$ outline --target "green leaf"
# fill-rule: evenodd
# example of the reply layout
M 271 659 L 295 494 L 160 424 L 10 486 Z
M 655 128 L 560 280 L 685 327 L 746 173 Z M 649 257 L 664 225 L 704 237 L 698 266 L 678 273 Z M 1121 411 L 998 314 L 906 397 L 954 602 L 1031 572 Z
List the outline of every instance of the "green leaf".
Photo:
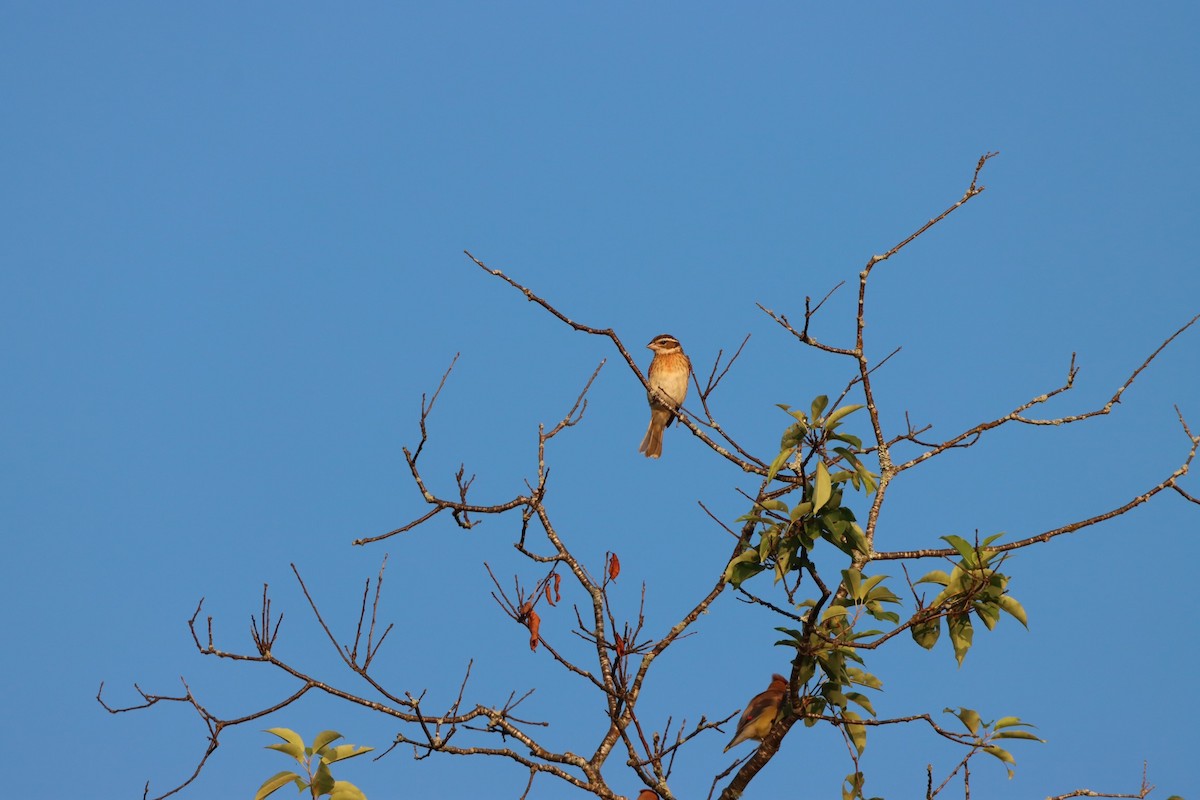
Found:
M 775 642 L 775 646 L 789 646 L 794 647 L 799 650 L 806 645 L 807 637 L 800 630 L 778 627 L 774 629 L 787 634 L 792 638 Z
M 889 576 L 881 574 L 868 577 L 863 584 L 862 593 L 864 597 L 868 597 L 872 599 L 883 600 L 883 596 L 877 595 L 876 591 L 882 581 L 886 580 Z M 895 595 L 884 587 L 882 591 L 889 597 L 895 599 Z
M 311 785 L 314 791 L 314 796 L 329 794 L 333 789 L 335 782 L 326 763 L 322 760 L 315 771 Z
M 814 512 L 820 510 L 829 501 L 831 494 L 831 482 L 828 470 L 823 462 L 818 462 L 816 472 L 813 500 Z
M 832 447 L 833 452 L 837 453 L 840 459 L 845 459 L 849 465 L 853 465 L 860 464 L 856 455 L 851 449 L 844 447 Z M 830 434 L 828 437 L 829 440 L 841 440 L 842 434 Z
M 794 521 L 801 517 L 811 513 L 813 509 L 812 503 L 807 501 L 799 503 L 792 508 L 789 515 L 791 520 Z
M 854 648 L 845 647 L 847 648 L 840 648 L 846 658 L 848 658 L 860 664 L 864 664 L 865 663 L 863 659 Z
M 821 621 L 824 622 L 834 618 L 835 617 L 847 617 L 848 611 L 845 606 L 831 605 L 822 613 Z
M 983 750 L 1008 765 L 1015 765 L 1015 758 L 1006 750 L 997 746 L 990 745 L 984 747 Z M 1010 766 L 1007 769 L 1010 780 L 1013 775 L 1013 771 Z
M 758 505 L 767 510 L 774 511 L 788 511 L 788 505 L 783 501 L 776 499 L 766 499 L 759 501 Z
M 355 785 L 347 781 L 340 780 L 335 782 L 332 790 L 330 794 L 330 800 L 367 800 L 365 794 Z
M 856 469 L 863 483 L 864 488 L 867 493 L 874 493 L 877 486 L 877 476 L 871 472 L 864 466 L 860 464 L 856 464 Z
M 733 559 L 727 567 L 725 574 L 725 581 L 736 587 L 746 580 L 761 572 L 765 569 L 761 564 L 758 552 L 752 548 L 743 552 Z
M 259 788 L 254 796 L 254 800 L 262 800 L 281 787 L 294 782 L 298 787 L 302 791 L 307 785 L 299 775 L 293 772 L 285 771 L 277 774 L 267 779 Z
M 965 615 L 959 615 L 948 618 L 948 630 L 954 650 L 955 656 L 960 668 L 966 655 L 972 644 L 973 638 L 973 628 L 969 617 Z
M 829 438 L 847 443 L 853 447 L 859 449 L 862 447 L 862 441 L 860 437 L 846 433 L 834 433 Z
M 843 637 L 853 641 L 857 641 L 861 639 L 880 635 L 884 633 L 884 631 L 876 629 L 868 629 L 853 632 L 846 637 Z M 848 652 L 854 653 L 854 650 L 850 648 L 846 648 Z
M 848 698 L 841 692 L 839 684 L 826 683 L 821 690 L 821 694 L 826 700 L 830 704 L 844 710 L 848 704 Z
M 728 582 L 736 588 L 740 586 L 746 581 L 764 571 L 765 567 L 757 564 L 744 564 L 734 565 L 728 578 Z
M 860 600 L 862 596 L 861 573 L 859 570 L 851 568 L 842 570 L 843 582 L 850 597 L 856 601 Z
M 867 735 L 866 726 L 859 724 L 849 724 L 853 721 L 858 721 L 862 719 L 856 712 L 850 711 L 845 711 L 842 715 L 843 719 L 846 723 L 845 728 L 860 756 L 865 751 Z
M 846 529 L 846 536 L 849 540 L 854 550 L 861 553 L 866 553 L 868 548 L 866 542 L 865 535 L 857 523 L 851 522 Z
M 988 630 L 993 630 L 1000 616 L 1000 611 L 997 605 L 979 601 L 973 602 L 973 609 Z
M 960 563 L 954 567 L 951 573 L 949 582 L 946 588 L 951 595 L 963 593 L 972 583 L 972 577 L 970 572 L 965 569 Z
M 875 676 L 860 669 L 854 667 L 850 667 L 846 670 L 852 683 L 877 690 L 882 690 L 883 685 L 881 680 Z
M 772 480 L 781 468 L 782 469 L 787 463 L 792 455 L 793 449 L 785 449 L 778 454 L 771 464 L 768 470 L 767 479 Z
M 947 587 L 940 592 L 930 603 L 928 607 L 934 609 L 940 609 L 945 605 L 949 598 L 955 596 L 956 592 L 949 587 Z
M 757 548 L 756 549 L 760 562 L 766 560 L 771 556 L 779 541 L 779 534 L 777 528 L 771 527 L 761 533 Z
M 992 739 L 1020 739 L 1041 742 L 1045 742 L 1035 735 L 1027 731 L 1017 730 L 1012 730 L 1008 731 L 1002 731 L 993 735 Z
M 917 584 L 926 583 L 932 583 L 944 586 L 948 585 L 950 578 L 944 571 L 939 570 L 935 570 L 928 573 L 916 581 Z
M 785 576 L 791 565 L 791 562 L 794 551 L 790 549 L 783 549 L 776 554 L 776 583 Z
M 873 604 L 868 604 L 868 612 L 877 620 L 893 624 L 898 624 L 900 620 L 900 616 L 898 612 L 885 611 L 873 606 Z
M 1010 595 L 1003 595 L 997 601 L 1000 608 L 1018 620 L 1024 627 L 1028 628 L 1026 612 L 1018 601 Z
M 945 710 L 951 713 L 954 713 L 963 723 L 971 734 L 978 735 L 981 724 L 981 717 L 975 710 L 964 707 L 960 707 L 956 713 L 950 709 Z
M 948 543 L 956 550 L 963 559 L 964 563 L 969 567 L 974 567 L 977 563 L 977 555 L 973 544 L 956 535 L 949 535 L 940 537 Z
M 824 421 L 823 426 L 826 430 L 832 430 L 840 420 L 857 410 L 864 408 L 863 404 L 843 406 L 831 412 Z
M 910 630 L 914 641 L 920 646 L 928 650 L 932 649 L 938 640 L 941 628 L 940 619 L 935 618 L 915 624 Z
M 266 748 L 281 752 L 293 757 L 299 762 L 303 763 L 306 754 L 303 740 L 295 731 L 280 727 L 269 729 L 265 731 L 285 740 L 282 744 L 267 745 Z
M 336 747 L 325 756 L 326 763 L 333 763 L 364 754 L 375 750 L 371 747 L 359 747 L 352 744 L 344 744 Z
M 313 752 L 318 754 L 330 743 L 344 737 L 336 731 L 326 730 L 319 733 L 315 738 L 312 746 Z
M 816 697 L 812 697 L 809 701 L 808 712 L 814 715 L 819 715 L 823 714 L 826 708 L 826 703 L 822 698 Z M 821 720 L 811 717 L 804 717 L 803 724 L 807 727 L 811 728 Z
M 873 718 L 877 715 L 869 698 L 862 694 L 857 692 L 847 692 L 846 698 L 858 705 L 868 712 Z
M 797 684 L 801 686 L 807 683 L 814 677 L 816 669 L 816 664 L 814 660 L 808 657 L 798 656 L 793 663 L 797 668 Z
M 783 450 L 791 451 L 800 446 L 808 432 L 808 426 L 802 421 L 798 421 L 787 428 L 781 438 L 780 448 Z
M 824 395 L 820 395 L 813 400 L 811 407 L 811 419 L 817 420 L 828 404 L 828 396 Z
M 818 662 L 825 674 L 829 679 L 839 683 L 850 683 L 843 659 L 838 653 L 828 653 L 826 654 L 817 654 L 816 658 Z
M 865 779 L 861 771 L 847 775 L 843 782 L 842 793 L 843 800 L 861 800 L 862 796 L 862 789 Z

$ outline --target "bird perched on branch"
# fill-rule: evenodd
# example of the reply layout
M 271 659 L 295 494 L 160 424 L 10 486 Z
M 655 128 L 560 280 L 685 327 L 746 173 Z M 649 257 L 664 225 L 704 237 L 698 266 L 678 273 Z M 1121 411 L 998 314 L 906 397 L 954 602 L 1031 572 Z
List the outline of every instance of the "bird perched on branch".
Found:
M 657 458 L 661 456 L 663 431 L 675 418 L 677 409 L 684 402 L 691 372 L 691 365 L 678 340 L 671 335 L 662 334 L 657 336 L 646 346 L 655 353 L 648 371 L 648 399 L 651 411 L 650 423 L 639 448 L 648 458 Z
M 778 718 L 788 689 L 788 679 L 781 675 L 773 674 L 769 687 L 763 692 L 755 696 L 746 707 L 738 721 L 736 732 L 724 752 L 746 740 L 761 741 Z

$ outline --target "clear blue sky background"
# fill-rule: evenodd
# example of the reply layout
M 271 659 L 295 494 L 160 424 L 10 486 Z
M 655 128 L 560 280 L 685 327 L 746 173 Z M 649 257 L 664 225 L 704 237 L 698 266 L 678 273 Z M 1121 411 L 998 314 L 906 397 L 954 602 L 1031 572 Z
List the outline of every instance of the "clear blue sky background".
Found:
M 474 657 L 468 702 L 495 703 L 536 686 L 524 716 L 549 721 L 548 744 L 589 752 L 603 723 L 601 699 L 567 677 L 492 605 L 483 561 L 503 576 L 541 574 L 512 552 L 518 517 L 491 519 L 467 534 L 446 519 L 370 548 L 349 546 L 424 513 L 399 449 L 416 443 L 418 406 L 457 351 L 463 355 L 433 417 L 423 465 L 433 489 L 450 493 L 458 463 L 477 475 L 478 502 L 510 498 L 534 472 L 536 424 L 558 420 L 603 357 L 585 423 L 553 442 L 550 506 L 566 539 L 594 570 L 613 549 L 625 566 L 614 600 L 628 617 L 646 581 L 649 631 L 662 633 L 719 575 L 730 543 L 695 502 L 734 520 L 752 483 L 673 428 L 659 463 L 634 452 L 647 422 L 644 395 L 605 341 L 572 332 L 467 261 L 463 248 L 535 288 L 581 322 L 614 327 L 632 348 L 668 330 L 702 367 L 754 334 L 714 405 L 729 430 L 768 456 L 785 421 L 773 403 L 801 404 L 845 385 L 849 365 L 798 347 L 754 303 L 793 315 L 961 195 L 980 153 L 1001 150 L 982 177 L 989 190 L 877 273 L 867 343 L 875 359 L 904 346 L 877 378 L 885 425 L 898 433 L 906 411 L 945 437 L 1060 384 L 1074 350 L 1082 368 L 1076 390 L 1048 409 L 1063 414 L 1098 407 L 1159 342 L 1200 309 L 1195 254 L 1200 20 L 1193 4 L 784 4 L 212 4 L 7 2 L 0 9 L 0 103 L 3 107 L 0 267 L 0 505 L 8 604 L 0 708 L 10 796 L 135 798 L 185 779 L 205 746 L 197 718 L 178 706 L 111 718 L 93 699 L 101 680 L 112 703 L 136 703 L 134 688 L 176 694 L 181 674 L 217 714 L 238 717 L 293 690 L 269 671 L 197 656 L 184 624 L 203 595 L 221 646 L 244 651 L 264 581 L 286 616 L 277 652 L 351 689 L 307 612 L 287 564 L 296 563 L 341 636 L 350 633 L 362 583 L 391 554 L 382 616 L 398 624 L 378 664 L 380 679 L 444 707 Z M 928 654 L 906 640 L 868 660 L 887 688 L 875 705 L 887 717 L 961 705 L 1035 721 L 1046 745 L 1018 746 L 1015 780 L 993 762 L 976 766 L 976 796 L 1030 799 L 1077 788 L 1134 792 L 1145 759 L 1160 793 L 1195 794 L 1197 509 L 1172 493 L 1117 520 L 1014 557 L 1012 591 L 1030 613 L 1030 631 L 1006 619 L 956 668 L 945 642 Z M 1169 475 L 1187 451 L 1172 403 L 1200 430 L 1200 330 L 1189 331 L 1144 374 L 1112 416 L 1065 429 L 1005 430 L 898 479 L 879 529 L 883 547 L 927 546 L 946 533 L 1024 536 L 1111 508 Z M 648 723 L 730 714 L 788 664 L 769 615 L 725 597 L 657 667 L 641 708 Z M 340 729 L 352 742 L 387 747 L 391 723 L 317 699 L 229 734 L 187 797 L 245 796 L 285 763 L 261 728 Z M 349 762 L 342 772 L 372 797 L 518 797 L 527 776 L 509 763 L 443 758 L 417 763 L 400 751 L 379 763 Z M 835 731 L 796 729 L 747 797 L 832 797 L 851 764 Z M 919 797 L 927 762 L 943 774 L 959 754 L 921 728 L 873 733 L 864 762 L 871 794 Z M 680 754 L 672 784 L 682 799 L 704 797 L 728 736 L 712 733 Z M 851 341 L 852 291 L 830 300 L 816 331 L 833 344 Z M 547 615 L 543 633 L 572 648 L 567 609 Z M 639 788 L 615 757 L 607 777 L 630 796 Z M 531 798 L 574 796 L 550 779 L 538 779 Z

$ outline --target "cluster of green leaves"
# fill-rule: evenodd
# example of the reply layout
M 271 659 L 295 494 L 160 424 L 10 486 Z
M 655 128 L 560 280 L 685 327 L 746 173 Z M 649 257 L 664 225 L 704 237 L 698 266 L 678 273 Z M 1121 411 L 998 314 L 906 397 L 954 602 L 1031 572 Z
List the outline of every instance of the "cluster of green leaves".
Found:
M 956 709 L 946 708 L 943 712 L 953 714 L 962 722 L 971 738 L 974 747 L 993 756 L 1004 763 L 1009 778 L 1012 778 L 1015 759 L 1007 750 L 995 744 L 996 741 L 1017 739 L 1044 742 L 1040 738 L 1021 728 L 1035 727 L 1014 716 L 1003 717 L 993 722 L 985 722 L 975 710 L 963 707 Z
M 884 608 L 885 604 L 897 604 L 901 600 L 882 583 L 886 576 L 864 577 L 858 569 L 842 570 L 842 586 L 846 590 L 833 598 L 821 614 L 820 620 L 805 628 L 810 632 L 788 628 L 776 628 L 789 636 L 775 644 L 794 648 L 798 652 L 793 662 L 798 668 L 798 679 L 805 687 L 820 674 L 819 681 L 811 692 L 805 691 L 805 709 L 812 714 L 829 714 L 850 723 L 862 718 L 855 706 L 875 717 L 876 712 L 869 698 L 853 687 L 882 690 L 882 680 L 865 670 L 865 663 L 855 643 L 883 632 L 878 630 L 854 630 L 858 615 L 864 613 L 879 620 L 894 623 L 900 619 L 897 614 Z M 846 731 L 859 755 L 865 750 L 867 730 L 863 725 L 847 724 Z M 804 618 L 815 611 L 816 601 L 807 600 L 798 605 L 808 609 Z M 807 717 L 804 722 L 809 728 L 819 720 Z
M 852 413 L 864 407 L 860 404 L 840 407 L 822 416 L 828 405 L 828 396 L 822 395 L 814 399 L 810 407 L 811 416 L 801 411 L 794 411 L 788 404 L 776 404 L 795 420 L 782 435 L 780 451 L 769 468 L 768 477 L 773 478 L 779 471 L 802 455 L 801 449 L 807 443 L 811 451 L 824 455 L 829 451 L 838 457 L 831 460 L 831 466 L 843 462 L 844 468 L 834 473 L 825 472 L 828 482 L 843 482 L 850 479 L 856 489 L 865 489 L 868 494 L 874 491 L 876 477 L 863 466 L 855 453 L 861 449 L 862 443 L 859 437 L 838 430 L 843 420 Z M 824 462 L 818 462 L 818 478 Z
M 864 800 L 864 795 L 865 775 L 859 771 L 847 775 L 843 782 L 842 793 L 843 800 Z M 875 797 L 869 800 L 883 800 L 883 798 Z
M 865 536 L 852 510 L 842 504 L 844 487 L 848 483 L 857 490 L 870 494 L 876 489 L 876 477 L 860 460 L 861 439 L 839 429 L 846 417 L 864 406 L 858 405 L 842 406 L 823 416 L 829 397 L 821 395 L 810 405 L 811 417 L 784 404 L 778 405 L 795 420 L 783 433 L 779 452 L 768 470 L 771 479 L 786 468 L 799 477 L 800 501 L 791 506 L 780 498 L 764 499 L 737 521 L 756 523 L 757 539 L 730 562 L 726 571 L 726 580 L 735 586 L 768 569 L 773 569 L 776 582 L 782 579 L 790 572 L 803 570 L 805 553 L 812 550 L 818 541 L 825 540 L 847 555 L 865 554 L 867 549 Z M 810 459 L 816 462 L 810 474 L 804 472 Z
M 860 461 L 861 439 L 840 429 L 842 422 L 862 405 L 844 406 L 825 413 L 829 400 L 824 395 L 813 401 L 809 414 L 780 405 L 792 418 L 769 472 L 771 479 L 788 469 L 797 477 L 759 502 L 738 521 L 754 525 L 745 548 L 728 564 L 724 578 L 735 587 L 768 570 L 777 583 L 796 573 L 793 585 L 799 587 L 806 569 L 823 588 L 809 555 L 823 540 L 851 559 L 852 566 L 841 570 L 840 582 L 823 592 L 821 601 L 808 599 L 795 603 L 803 629 L 776 628 L 787 636 L 776 644 L 794 649 L 806 726 L 816 725 L 818 716 L 837 718 L 859 756 L 865 751 L 868 725 L 860 724 L 862 712 L 877 717 L 871 701 L 860 689 L 882 690 L 882 682 L 865 669 L 863 646 L 886 633 L 881 630 L 857 630 L 858 623 L 867 616 L 895 632 L 902 616 L 890 607 L 900 605 L 900 598 L 885 585 L 886 575 L 865 575 L 857 566 L 870 561 L 866 538 L 851 509 L 842 504 L 846 486 L 869 495 L 877 489 L 877 477 Z M 941 585 L 941 592 L 908 621 L 913 639 L 925 649 L 935 646 L 944 618 L 959 665 L 973 642 L 973 615 L 991 630 L 1004 612 L 1027 624 L 1024 608 L 1007 593 L 1009 578 L 997 570 L 1004 559 L 988 547 L 998 536 L 973 544 L 958 536 L 944 537 L 960 557 L 949 574 L 935 569 L 917 582 Z M 964 741 L 1004 762 L 1011 775 L 1012 755 L 994 742 L 1005 739 L 1038 739 L 1020 727 L 1029 727 L 1014 716 L 985 724 L 976 712 L 963 708 L 956 713 L 969 732 Z M 856 771 L 844 779 L 843 800 L 863 800 L 864 775 Z M 789 495 L 799 501 L 788 505 Z
M 930 583 L 944 587 L 926 608 L 926 618 L 913 625 L 911 631 L 914 640 L 922 647 L 930 650 L 939 639 L 943 617 L 959 666 L 973 642 L 972 613 L 990 630 L 994 628 L 1002 612 L 1009 614 L 1027 627 L 1027 616 L 1021 604 L 1007 592 L 1009 577 L 999 572 L 993 564 L 998 552 L 986 548 L 1002 534 L 996 534 L 974 544 L 956 535 L 942 537 L 961 557 L 949 574 L 941 570 L 934 570 L 920 578 L 917 583 Z
M 294 758 L 306 772 L 304 776 L 292 771 L 280 772 L 265 781 L 255 794 L 255 800 L 261 800 L 287 784 L 294 783 L 301 792 L 308 788 L 313 799 L 328 795 L 333 800 L 366 800 L 365 794 L 353 784 L 347 781 L 333 779 L 328 765 L 374 750 L 370 747 L 359 747 L 349 744 L 330 746 L 336 741 L 342 738 L 342 734 L 329 730 L 323 731 L 317 735 L 311 747 L 307 747 L 299 734 L 287 728 L 273 728 L 265 731 L 285 740 L 281 743 L 265 746 Z

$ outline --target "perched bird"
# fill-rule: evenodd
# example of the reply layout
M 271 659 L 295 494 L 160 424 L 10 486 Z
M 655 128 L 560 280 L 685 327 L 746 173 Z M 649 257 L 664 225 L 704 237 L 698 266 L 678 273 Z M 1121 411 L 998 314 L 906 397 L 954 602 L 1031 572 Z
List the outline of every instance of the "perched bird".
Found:
M 661 457 L 663 431 L 676 418 L 675 410 L 684 402 L 691 372 L 691 365 L 678 340 L 671 335 L 662 334 L 657 336 L 646 346 L 655 353 L 648 371 L 648 381 L 651 391 L 647 393 L 652 416 L 648 428 L 639 448 L 649 458 Z
M 763 739 L 779 716 L 788 688 L 788 679 L 781 675 L 773 674 L 769 687 L 750 701 L 738 721 L 736 733 L 725 749 L 724 753 L 744 741 L 752 739 L 758 741 Z

